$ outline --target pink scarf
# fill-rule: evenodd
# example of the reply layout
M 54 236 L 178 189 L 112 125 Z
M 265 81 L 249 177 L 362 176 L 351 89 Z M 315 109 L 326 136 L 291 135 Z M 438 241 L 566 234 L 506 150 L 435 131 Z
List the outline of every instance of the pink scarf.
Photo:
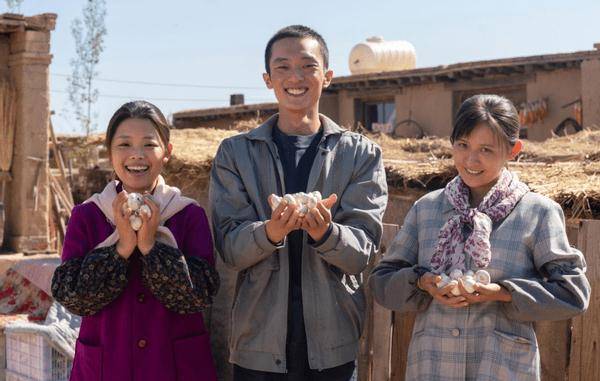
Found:
M 448 272 L 456 268 L 465 271 L 465 259 L 468 254 L 478 268 L 484 268 L 488 266 L 491 260 L 490 237 L 493 222 L 501 221 L 509 214 L 520 200 L 530 190 L 525 184 L 519 181 L 517 175 L 507 170 L 503 169 L 498 181 L 485 196 L 481 203 L 475 208 L 471 208 L 469 202 L 470 190 L 458 175 L 445 186 L 445 195 L 457 213 L 450 217 L 440 231 L 438 238 L 438 244 L 434 254 L 431 259 L 431 269 L 436 274 Z M 472 232 L 463 243 L 463 236 L 462 229 L 465 223 L 472 226 Z

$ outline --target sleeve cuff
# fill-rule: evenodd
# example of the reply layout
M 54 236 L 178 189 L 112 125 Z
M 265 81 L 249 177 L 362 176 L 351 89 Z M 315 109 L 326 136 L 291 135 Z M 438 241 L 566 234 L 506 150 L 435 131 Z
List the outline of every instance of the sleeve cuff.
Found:
M 266 231 L 266 223 L 263 223 L 255 229 L 253 233 L 256 244 L 265 252 L 271 253 L 278 249 L 284 248 L 287 242 L 287 237 L 284 238 L 282 242 L 277 244 L 273 244 L 268 238 Z
M 116 245 L 117 244 L 113 244 L 113 245 L 109 247 L 110 255 L 115 262 L 119 263 L 126 264 L 129 262 L 129 258 L 125 258 L 120 255 L 117 250 Z
M 508 280 L 503 280 L 498 282 L 501 286 L 508 290 L 511 295 L 511 301 L 509 302 L 501 303 L 506 313 L 512 316 L 518 315 L 520 312 L 519 306 L 520 302 L 520 296 L 514 284 Z
M 309 234 L 307 237 L 307 241 L 311 246 L 316 247 L 322 245 L 329 237 L 330 236 L 333 229 L 333 223 L 330 223 L 328 229 L 323 236 L 322 238 L 317 241 L 313 240 L 311 236 Z
M 333 221 L 330 225 L 330 229 L 320 241 L 313 244 L 311 244 L 318 252 L 323 253 L 333 250 L 336 248 L 340 239 L 340 235 L 341 231 L 339 226 L 335 223 Z

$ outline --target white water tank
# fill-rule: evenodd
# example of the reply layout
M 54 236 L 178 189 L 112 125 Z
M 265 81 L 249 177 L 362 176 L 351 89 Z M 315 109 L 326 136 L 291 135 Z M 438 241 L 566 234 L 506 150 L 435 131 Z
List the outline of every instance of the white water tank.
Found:
M 414 47 L 410 42 L 401 40 L 393 41 L 386 41 L 381 37 L 375 36 L 367 39 L 366 42 L 361 42 L 354 46 L 350 53 L 349 62 L 349 67 L 352 74 L 361 74 L 381 72 L 407 70 L 414 69 L 416 65 L 416 52 Z

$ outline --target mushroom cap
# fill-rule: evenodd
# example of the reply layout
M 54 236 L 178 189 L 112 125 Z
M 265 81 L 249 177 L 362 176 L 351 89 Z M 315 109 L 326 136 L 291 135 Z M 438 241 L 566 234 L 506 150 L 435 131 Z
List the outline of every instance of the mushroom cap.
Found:
M 272 209 L 273 210 L 277 208 L 281 202 L 283 198 L 277 195 L 273 194 L 268 200 Z
M 470 276 L 466 276 L 462 278 L 463 281 L 463 285 L 465 289 L 468 293 L 472 293 L 476 290 L 474 289 L 476 282 L 474 278 Z
M 296 200 L 294 196 L 290 194 L 285 194 L 283 198 L 287 203 L 291 205 L 295 205 L 297 204 Z
M 131 215 L 129 218 L 130 224 L 132 228 L 134 231 L 138 231 L 141 228 L 142 224 L 142 220 L 139 216 L 135 215 Z
M 451 271 L 449 276 L 450 276 L 451 279 L 456 280 L 460 279 L 463 275 L 462 270 L 458 269 L 455 269 Z
M 143 197 L 141 194 L 137 193 L 129 193 L 127 197 L 127 204 L 129 208 L 130 209 L 134 211 L 138 210 L 144 203 Z
M 310 193 L 311 196 L 315 198 L 317 202 L 322 200 L 322 196 L 320 192 L 318 191 L 314 191 Z
M 443 274 L 439 274 L 441 278 L 442 279 L 438 282 L 436 284 L 437 287 L 440 288 L 444 287 L 452 281 L 446 274 L 442 273 Z
M 478 270 L 475 274 L 475 276 L 474 277 L 477 282 L 485 285 L 489 284 L 491 281 L 491 277 L 489 273 L 485 270 Z
M 141 206 L 138 211 L 140 214 L 141 215 L 142 213 L 148 215 L 146 216 L 151 217 L 152 213 L 150 207 L 146 204 L 145 204 Z

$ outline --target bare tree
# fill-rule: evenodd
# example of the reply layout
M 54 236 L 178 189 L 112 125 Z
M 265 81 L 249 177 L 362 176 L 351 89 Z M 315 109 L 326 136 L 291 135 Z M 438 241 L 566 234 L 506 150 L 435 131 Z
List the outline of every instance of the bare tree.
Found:
M 105 25 L 106 9 L 105 0 L 89 0 L 83 10 L 83 22 L 79 17 L 72 22 L 71 30 L 75 43 L 77 57 L 71 60 L 72 73 L 69 79 L 68 95 L 76 118 L 80 123 L 83 131 L 88 135 L 94 130 L 95 124 L 93 120 L 97 115 L 92 115 L 93 104 L 98 100 L 99 91 L 92 85 L 98 74 L 97 68 L 104 45 L 104 38 L 107 32 Z
M 8 8 L 8 11 L 11 13 L 20 13 L 20 7 L 24 0 L 5 0 Z

